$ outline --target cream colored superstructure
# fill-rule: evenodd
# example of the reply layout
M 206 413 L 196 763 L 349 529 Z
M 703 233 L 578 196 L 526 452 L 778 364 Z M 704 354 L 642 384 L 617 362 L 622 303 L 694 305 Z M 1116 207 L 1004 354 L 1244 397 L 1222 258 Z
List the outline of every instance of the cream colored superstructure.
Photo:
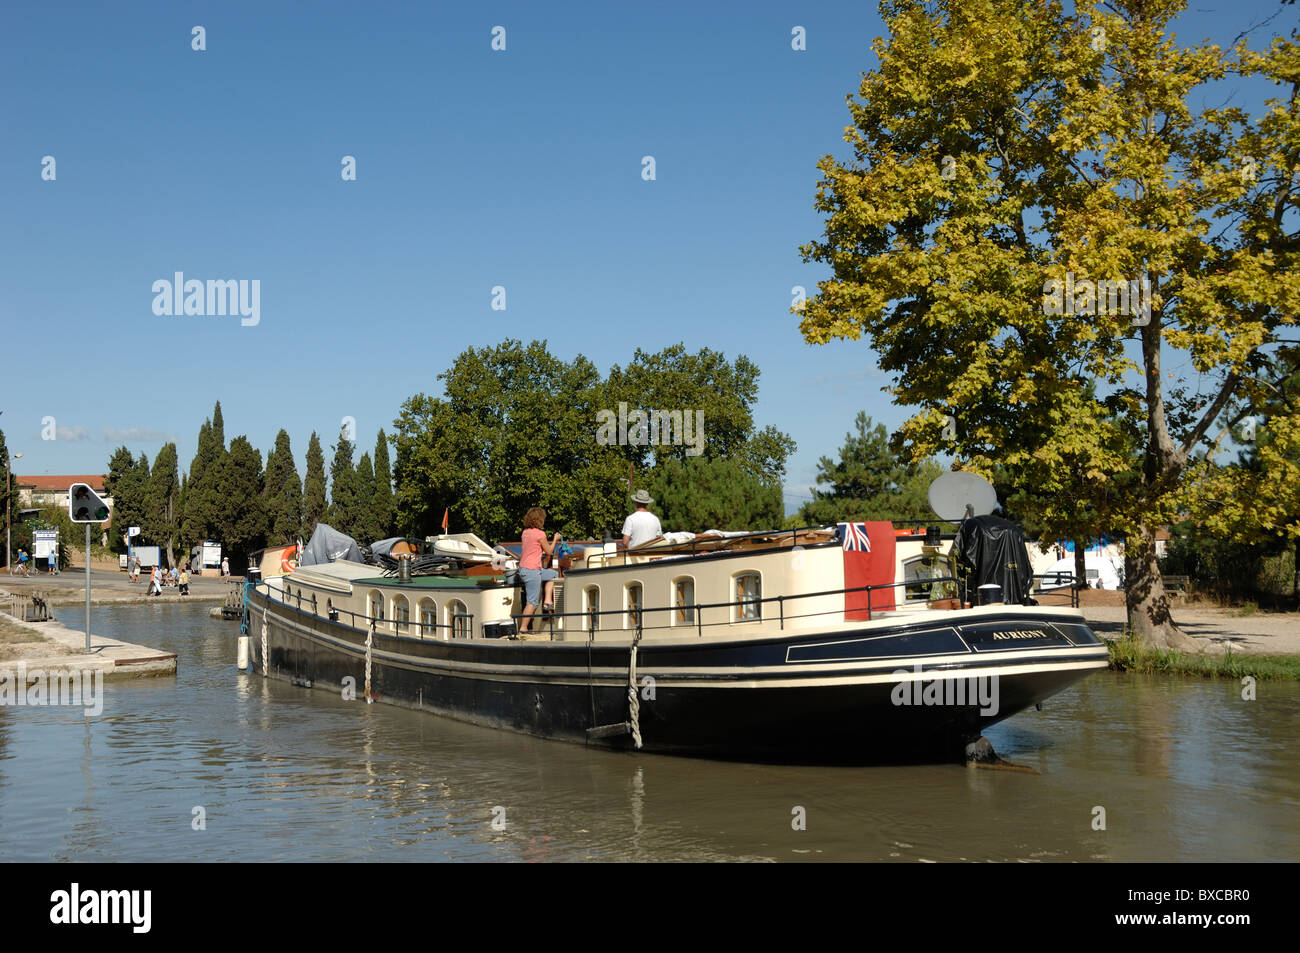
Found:
M 843 551 L 830 530 L 799 534 L 787 533 L 708 541 L 709 551 L 691 554 L 686 547 L 661 544 L 609 554 L 590 549 L 557 585 L 555 617 L 541 621 L 529 639 L 627 642 L 635 633 L 640 611 L 642 640 L 763 638 L 790 631 L 860 629 L 863 620 L 845 620 Z M 379 577 L 374 567 L 339 561 L 329 565 L 304 567 L 289 575 L 266 580 L 272 591 L 302 611 L 322 617 L 336 611 L 341 622 L 390 634 L 439 639 L 483 638 L 483 625 L 511 621 L 522 608 L 522 590 L 502 584 L 499 576 L 448 578 L 427 575 L 402 584 L 396 577 Z M 895 587 L 896 608 L 888 611 L 873 610 L 871 622 L 888 623 L 913 614 L 939 611 L 912 587 Z M 894 580 L 902 582 L 919 556 L 939 552 L 923 546 L 923 537 L 903 534 L 897 538 Z

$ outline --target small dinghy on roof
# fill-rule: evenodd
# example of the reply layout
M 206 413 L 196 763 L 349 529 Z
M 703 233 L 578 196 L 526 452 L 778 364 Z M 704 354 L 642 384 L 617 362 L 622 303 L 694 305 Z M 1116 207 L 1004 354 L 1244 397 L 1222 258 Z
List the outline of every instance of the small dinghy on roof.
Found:
M 500 555 L 479 537 L 472 533 L 462 533 L 429 537 L 425 541 L 431 545 L 434 555 L 454 558 L 468 563 L 490 563 Z

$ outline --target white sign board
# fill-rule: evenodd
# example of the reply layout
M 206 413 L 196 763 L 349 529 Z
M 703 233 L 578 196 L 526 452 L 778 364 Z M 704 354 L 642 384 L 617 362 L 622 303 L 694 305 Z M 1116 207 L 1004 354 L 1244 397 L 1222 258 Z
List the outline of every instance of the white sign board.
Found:
M 136 526 L 128 527 L 128 537 L 134 537 L 140 535 L 140 527 Z
M 205 542 L 202 545 L 201 559 L 203 568 L 219 568 L 221 563 L 221 546 L 219 543 Z
M 58 530 L 46 530 L 36 529 L 34 533 L 34 559 L 47 559 L 57 552 L 58 536 Z
M 133 554 L 137 557 L 142 568 L 151 568 L 160 564 L 160 547 L 156 546 L 138 546 L 133 549 Z

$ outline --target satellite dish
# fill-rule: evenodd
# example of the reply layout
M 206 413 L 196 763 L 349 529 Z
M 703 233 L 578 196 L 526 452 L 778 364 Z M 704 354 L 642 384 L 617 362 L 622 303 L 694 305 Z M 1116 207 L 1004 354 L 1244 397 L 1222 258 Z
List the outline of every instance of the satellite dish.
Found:
M 954 471 L 943 474 L 932 482 L 928 492 L 928 501 L 933 511 L 942 519 L 948 522 L 959 522 L 965 518 L 991 514 L 998 504 L 996 493 L 992 485 L 980 475 L 970 472 Z

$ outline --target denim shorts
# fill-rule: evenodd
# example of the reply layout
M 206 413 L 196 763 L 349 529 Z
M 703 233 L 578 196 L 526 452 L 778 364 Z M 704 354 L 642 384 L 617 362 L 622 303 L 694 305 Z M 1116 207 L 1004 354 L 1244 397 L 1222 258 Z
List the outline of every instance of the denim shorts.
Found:
M 558 573 L 552 569 L 528 569 L 520 568 L 518 572 L 524 584 L 526 604 L 538 605 L 543 581 L 558 579 Z

